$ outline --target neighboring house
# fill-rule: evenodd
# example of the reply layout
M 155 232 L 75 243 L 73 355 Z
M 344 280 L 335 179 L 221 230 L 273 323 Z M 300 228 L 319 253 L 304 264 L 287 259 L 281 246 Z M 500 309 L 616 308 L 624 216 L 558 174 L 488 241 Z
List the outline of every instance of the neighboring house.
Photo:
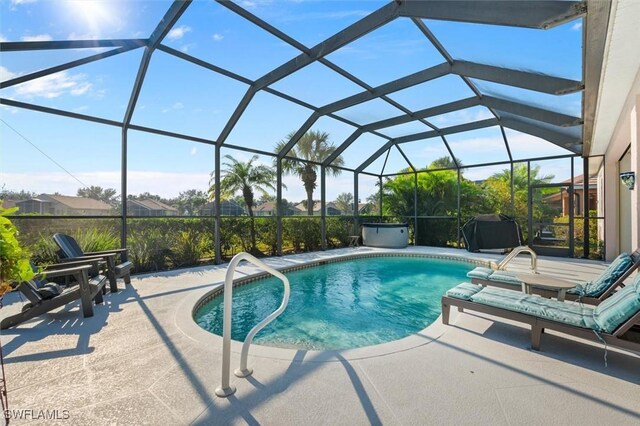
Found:
M 156 217 L 165 216 L 178 216 L 179 214 L 178 210 L 174 207 L 168 205 L 159 201 L 151 199 L 143 199 L 139 200 L 131 199 L 127 199 L 127 214 L 131 216 L 152 216 Z
M 102 201 L 90 198 L 47 194 L 41 194 L 36 197 L 24 200 L 14 202 L 19 209 L 18 214 L 35 214 L 66 215 L 108 215 L 113 213 L 113 207 Z
M 579 175 L 574 177 L 573 197 L 574 201 L 574 216 L 584 216 L 584 211 L 585 201 L 583 181 L 583 175 Z M 551 205 L 562 209 L 562 216 L 567 216 L 569 211 L 569 195 L 567 191 L 563 189 L 563 190 L 545 197 L 545 200 Z M 588 210 L 594 211 L 598 209 L 597 194 L 597 177 L 589 178 L 588 187 L 588 198 L 587 202 Z M 562 182 L 563 183 L 570 183 L 570 179 Z
M 228 200 L 224 200 L 220 202 L 221 214 L 223 216 L 240 216 L 245 214 L 245 209 L 233 201 Z M 199 212 L 200 216 L 215 216 L 215 202 L 209 202 L 202 207 Z
M 325 206 L 325 214 L 329 216 L 338 215 L 342 214 L 341 210 L 337 208 L 333 202 L 328 202 Z M 294 213 L 297 215 L 306 215 L 308 211 L 303 202 L 298 204 L 294 207 L 300 211 Z M 313 208 L 313 215 L 321 215 L 321 204 L 319 201 L 315 201 Z
M 254 208 L 254 212 L 255 216 L 276 216 L 277 213 L 276 202 L 266 202 Z M 300 214 L 300 211 L 295 207 L 287 206 L 284 215 L 287 216 L 291 216 L 296 214 Z
M 0 199 L 0 207 L 7 209 L 11 208 L 16 207 L 16 200 L 4 199 L 5 200 Z

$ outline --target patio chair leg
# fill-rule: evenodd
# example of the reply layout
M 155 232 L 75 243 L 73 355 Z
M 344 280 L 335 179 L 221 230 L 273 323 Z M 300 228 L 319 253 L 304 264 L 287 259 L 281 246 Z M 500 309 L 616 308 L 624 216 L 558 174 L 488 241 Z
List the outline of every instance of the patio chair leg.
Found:
M 125 284 L 126 285 L 130 285 L 131 283 L 130 275 L 128 272 L 127 274 L 123 276 L 123 277 Z
M 542 336 L 543 329 L 542 327 L 533 325 L 531 331 L 531 345 L 532 349 L 537 351 L 540 350 L 541 334 Z
M 115 273 L 115 263 L 113 257 L 108 257 L 107 261 L 108 265 L 108 273 L 107 271 L 108 278 L 110 285 L 110 291 L 113 292 L 118 292 L 117 281 L 117 279 Z
M 448 325 L 449 325 L 449 321 L 450 307 L 448 304 L 444 304 L 443 302 L 442 307 L 442 320 L 443 324 Z
M 93 316 L 93 300 L 92 300 L 87 271 L 85 270 L 80 274 L 78 274 L 80 291 L 81 307 L 83 313 L 83 317 L 89 317 Z
M 94 299 L 95 304 L 101 304 L 104 302 L 103 293 L 100 291 L 98 291 L 95 296 Z

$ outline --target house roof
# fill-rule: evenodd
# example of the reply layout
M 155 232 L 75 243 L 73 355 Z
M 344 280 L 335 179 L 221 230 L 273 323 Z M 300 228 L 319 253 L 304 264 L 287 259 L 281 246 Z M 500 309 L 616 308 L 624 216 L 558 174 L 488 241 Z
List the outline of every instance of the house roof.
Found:
M 255 207 L 253 211 L 275 211 L 276 209 L 276 202 L 266 202 Z M 296 211 L 300 211 L 299 205 L 295 205 L 297 206 L 287 206 L 287 209 L 290 209 Z
M 256 211 L 275 211 L 276 209 L 276 202 L 267 202 L 253 208 Z
M 174 211 L 178 210 L 174 207 L 170 206 L 157 200 L 149 199 L 143 199 L 139 200 L 127 200 L 135 203 L 140 205 L 150 210 L 159 210 Z
M 111 210 L 112 206 L 102 201 L 90 198 L 84 197 L 69 196 L 53 194 L 40 194 L 32 200 L 45 201 L 55 201 L 70 208 L 80 210 Z
M 321 203 L 320 201 L 316 201 L 315 203 L 314 201 L 313 211 L 320 211 L 321 209 Z M 302 202 L 296 205 L 295 204 L 295 208 L 302 211 L 306 211 L 307 209 L 304 204 Z M 333 208 L 339 210 L 333 202 L 327 202 L 326 204 L 326 208 Z

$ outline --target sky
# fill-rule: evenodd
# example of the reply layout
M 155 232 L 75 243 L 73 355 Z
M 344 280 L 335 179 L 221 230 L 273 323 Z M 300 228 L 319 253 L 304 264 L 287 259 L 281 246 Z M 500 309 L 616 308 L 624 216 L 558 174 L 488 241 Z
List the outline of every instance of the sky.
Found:
M 119 128 L 4 106 L 0 108 L 0 185 L 5 189 L 73 195 L 81 186 L 96 185 L 120 190 L 121 134 Z M 213 140 L 217 138 L 249 86 L 156 50 L 152 57 L 131 123 Z M 170 0 L 135 1 L 0 0 L 0 41 L 147 38 L 171 4 Z M 582 80 L 582 20 L 576 20 L 548 30 L 540 30 L 423 20 L 454 58 Z M 194 0 L 162 43 L 250 79 L 257 79 L 301 52 L 211 0 Z M 119 121 L 123 119 L 143 52 L 139 49 L 0 90 L 0 97 Z M 129 130 L 127 175 L 129 193 L 152 192 L 169 198 L 189 189 L 207 190 L 214 165 L 214 148 L 210 145 Z M 409 18 L 399 18 L 328 55 L 327 59 L 374 87 L 445 61 Z M 387 3 L 380 1 L 241 0 L 236 3 L 310 48 Z M 313 111 L 260 90 L 225 142 L 229 144 L 272 152 L 276 144 L 306 121 Z M 364 89 L 316 61 L 270 87 L 318 107 L 358 93 Z M 414 111 L 474 96 L 460 77 L 450 75 L 390 94 L 389 98 Z M 71 49 L 52 51 L 0 52 L 0 80 L 4 81 L 39 70 L 95 54 L 108 49 Z M 447 139 L 455 156 L 468 165 L 509 159 L 498 127 L 450 135 Z M 581 109 L 581 94 L 554 96 L 473 79 L 480 92 L 579 116 Z M 517 159 L 565 154 L 569 152 L 531 135 L 507 130 L 513 155 Z M 335 113 L 360 125 L 404 114 L 380 98 Z M 416 167 L 423 167 L 448 152 L 439 138 L 399 145 Z M 365 133 L 343 155 L 346 167 L 357 167 L 387 140 Z M 485 107 L 476 107 L 428 118 L 436 126 L 442 128 L 493 117 Z M 341 144 L 356 128 L 325 116 L 311 128 L 328 132 L 333 143 Z M 385 174 L 408 167 L 401 154 L 395 149 L 365 170 L 379 174 L 386 159 Z M 342 192 L 353 192 L 353 173 L 327 178 L 327 197 L 330 201 Z M 430 130 L 425 124 L 415 122 L 379 130 L 391 138 Z M 545 174 L 554 174 L 559 181 L 569 177 L 568 160 L 540 163 Z M 285 198 L 296 201 L 305 198 L 304 188 L 295 176 L 287 176 Z M 465 169 L 464 176 L 477 181 L 507 166 Z M 361 177 L 361 200 L 374 191 L 375 178 Z M 225 148 L 222 155 L 230 154 L 247 161 L 253 154 Z M 272 166 L 272 159 L 261 155 L 259 162 Z

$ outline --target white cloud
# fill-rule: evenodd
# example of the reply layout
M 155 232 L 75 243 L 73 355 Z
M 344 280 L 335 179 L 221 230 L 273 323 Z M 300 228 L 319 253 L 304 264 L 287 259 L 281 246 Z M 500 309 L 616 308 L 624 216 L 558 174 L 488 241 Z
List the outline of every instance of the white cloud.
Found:
M 184 107 L 185 106 L 181 103 L 183 102 L 176 102 L 170 107 L 166 108 L 162 110 L 162 113 L 166 113 L 170 111 L 175 110 L 183 109 Z
M 182 191 L 189 189 L 208 190 L 209 186 L 209 173 L 177 173 L 128 170 L 128 189 L 130 194 L 136 194 L 147 192 L 170 198 L 176 196 Z M 51 193 L 58 192 L 64 195 L 75 195 L 79 186 L 78 182 L 64 172 L 49 171 L 45 172 L 13 173 L 4 173 L 0 175 L 7 188 L 26 189 L 39 193 Z M 73 173 L 79 180 L 89 185 L 96 185 L 108 188 L 120 189 L 120 170 L 106 170 L 102 171 Z
M 171 29 L 167 35 L 167 38 L 171 40 L 177 40 L 183 38 L 186 33 L 191 32 L 191 28 L 189 26 L 184 25 Z
M 71 32 L 66 39 L 71 40 L 87 40 L 98 39 L 98 36 L 94 33 L 86 33 L 82 34 L 82 33 Z
M 571 30 L 573 31 L 577 31 L 581 29 L 583 25 L 582 22 L 583 21 L 578 21 L 571 26 Z
M 0 81 L 4 81 L 17 77 L 17 74 L 12 72 L 5 67 L 1 66 L 0 67 Z
M 180 50 L 185 53 L 188 53 L 190 49 L 196 46 L 196 44 L 194 43 L 187 43 L 189 44 L 185 44 L 180 47 Z
M 34 3 L 38 0 L 11 0 L 11 4 L 14 6 L 19 5 L 33 3 Z
M 46 76 L 17 85 L 14 90 L 16 94 L 28 99 L 40 97 L 49 99 L 56 98 L 62 95 L 69 94 L 73 96 L 78 96 L 86 94 L 92 87 L 91 83 L 87 82 L 85 74 L 80 74 L 70 75 L 65 70 L 58 73 Z
M 21 37 L 22 41 L 52 41 L 53 39 L 51 35 L 47 34 L 42 34 L 38 35 L 29 35 Z
M 4 37 L 4 36 L 0 34 L 0 42 L 8 42 L 8 39 Z
M 494 117 L 488 109 L 483 107 L 475 107 L 473 108 L 460 110 L 434 117 L 430 121 L 434 124 L 440 127 L 448 127 L 463 123 L 480 121 Z
M 223 40 L 224 36 L 220 34 L 216 33 L 214 35 L 213 33 L 212 39 L 217 42 Z
M 190 155 L 193 156 L 195 156 L 197 153 L 197 148 L 195 145 L 190 151 Z

